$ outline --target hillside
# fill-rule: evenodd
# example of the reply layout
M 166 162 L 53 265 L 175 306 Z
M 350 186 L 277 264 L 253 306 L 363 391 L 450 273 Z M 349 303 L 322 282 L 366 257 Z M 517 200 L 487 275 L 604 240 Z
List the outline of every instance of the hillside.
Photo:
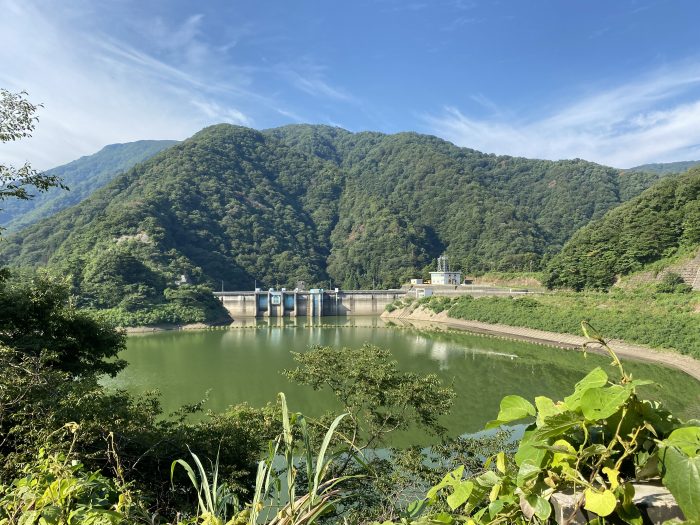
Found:
M 636 166 L 628 171 L 653 173 L 663 175 L 678 173 L 683 173 L 691 168 L 700 164 L 700 160 L 694 161 L 684 161 L 665 163 L 655 163 Z
M 589 224 L 577 232 L 548 266 L 545 281 L 549 287 L 562 287 L 576 289 L 606 289 L 613 285 L 618 277 L 644 270 L 648 265 L 677 254 L 687 254 L 691 259 L 700 245 L 700 167 L 694 167 L 684 174 L 662 180 L 636 198 L 611 211 L 602 218 Z
M 33 199 L 26 201 L 15 201 L 8 209 L 0 209 L 0 225 L 11 231 L 16 231 L 82 201 L 94 191 L 106 185 L 118 174 L 147 159 L 177 142 L 166 140 L 159 141 L 151 140 L 144 140 L 129 143 L 108 145 L 95 154 L 82 157 L 65 165 L 48 170 L 47 175 L 60 177 L 70 191 L 54 188 L 47 192 L 35 195 Z
M 100 308 L 116 307 L 132 312 L 168 301 L 185 305 L 198 303 L 202 285 L 230 289 L 251 289 L 256 281 L 259 286 L 294 286 L 297 281 L 326 286 L 331 282 L 345 288 L 394 286 L 425 268 L 444 250 L 464 270 L 535 269 L 560 249 L 574 231 L 622 202 L 624 195 L 640 193 L 650 182 L 649 176 L 629 173 L 580 160 L 554 162 L 483 154 L 434 137 L 415 134 L 354 133 L 323 126 L 291 126 L 261 132 L 228 124 L 209 127 L 159 155 L 130 169 L 80 203 L 9 237 L 0 252 L 3 261 L 16 266 L 48 265 L 70 276 L 85 305 Z M 174 283 L 184 275 L 192 287 L 179 287 Z

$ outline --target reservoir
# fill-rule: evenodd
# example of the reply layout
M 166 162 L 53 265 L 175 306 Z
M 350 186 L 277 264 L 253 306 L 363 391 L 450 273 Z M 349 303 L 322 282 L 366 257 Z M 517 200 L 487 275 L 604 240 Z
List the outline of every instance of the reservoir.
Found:
M 609 366 L 610 359 L 603 356 L 525 343 L 474 335 L 467 332 L 439 331 L 420 325 L 393 326 L 376 317 L 331 318 L 309 319 L 305 318 L 250 320 L 241 325 L 215 330 L 161 332 L 128 336 L 127 349 L 120 355 L 130 363 L 116 378 L 104 380 L 108 386 L 138 393 L 158 389 L 166 413 L 209 396 L 205 408 L 217 412 L 239 403 L 259 407 L 274 401 L 278 392 L 285 391 L 290 409 L 311 416 L 318 416 L 329 410 L 340 411 L 329 391 L 315 392 L 311 388 L 291 383 L 281 372 L 296 366 L 292 353 L 308 351 L 312 346 L 355 347 L 368 343 L 389 349 L 402 370 L 425 374 L 436 373 L 445 384 L 452 385 L 457 394 L 450 416 L 443 421 L 453 436 L 480 431 L 486 422 L 496 418 L 501 398 L 510 394 L 521 395 L 532 402 L 535 396 L 544 395 L 558 400 L 571 393 L 574 384 L 596 366 L 602 366 L 613 380 L 618 377 L 615 369 Z M 640 388 L 640 397 L 659 400 L 675 414 L 683 419 L 700 416 L 700 383 L 680 371 L 642 362 L 622 361 L 626 369 L 636 379 L 651 379 L 658 384 Z M 418 434 L 403 436 L 400 442 L 420 444 L 427 438 Z

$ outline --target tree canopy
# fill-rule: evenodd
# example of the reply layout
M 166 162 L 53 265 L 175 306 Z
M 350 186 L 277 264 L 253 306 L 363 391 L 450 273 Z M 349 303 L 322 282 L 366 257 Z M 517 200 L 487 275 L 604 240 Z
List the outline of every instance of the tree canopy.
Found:
M 700 245 L 700 167 L 695 167 L 682 175 L 664 179 L 631 201 L 612 210 L 602 218 L 591 223 L 578 231 L 551 262 L 547 269 L 546 284 L 550 287 L 564 287 L 576 290 L 589 289 L 606 289 L 613 285 L 618 276 L 641 270 L 647 265 L 670 255 L 681 249 L 693 251 Z

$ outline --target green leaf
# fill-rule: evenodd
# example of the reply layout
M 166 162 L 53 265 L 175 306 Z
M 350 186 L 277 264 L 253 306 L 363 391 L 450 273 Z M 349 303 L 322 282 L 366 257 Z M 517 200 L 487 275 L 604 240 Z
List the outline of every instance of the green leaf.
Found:
M 433 516 L 432 516 L 430 521 L 433 522 L 441 523 L 447 525 L 451 525 L 454 521 L 453 517 L 449 514 L 445 512 L 441 512 L 437 514 Z
M 544 422 L 543 426 L 536 430 L 533 435 L 533 440 L 540 441 L 545 441 L 551 438 L 556 438 L 565 436 L 565 432 L 584 423 L 584 421 L 580 416 L 573 412 L 568 411 L 546 418 Z
M 478 485 L 482 486 L 480 487 L 491 488 L 502 480 L 494 471 L 487 471 L 475 478 L 474 479 Z
M 603 455 L 607 450 L 606 446 L 599 444 L 595 444 L 587 447 L 582 450 L 579 455 L 582 459 L 586 459 L 590 457 Z
M 534 464 L 529 461 L 525 461 L 520 467 L 517 475 L 516 482 L 519 487 L 524 486 L 527 481 L 536 477 L 541 472 L 541 468 Z
M 556 467 L 564 465 L 569 465 L 575 461 L 576 455 L 576 450 L 569 442 L 563 439 L 555 441 L 549 450 L 554 452 L 552 459 L 551 466 Z
M 525 461 L 529 461 L 530 463 L 542 467 L 548 452 L 541 447 L 548 445 L 546 441 L 538 441 L 533 439 L 534 430 L 527 430 L 520 442 L 519 448 L 515 455 L 515 461 L 518 466 L 522 465 Z
M 634 493 L 634 486 L 630 483 L 625 483 L 622 487 L 623 498 L 621 504 L 618 506 L 616 511 L 618 516 L 624 521 L 630 525 L 643 525 L 643 519 L 639 510 L 633 503 Z
M 434 486 L 427 492 L 426 497 L 431 500 L 435 499 L 438 492 L 447 487 L 454 487 L 458 485 L 462 482 L 462 478 L 464 470 L 464 466 L 463 465 L 452 471 L 446 474 L 443 478 L 438 484 Z
M 627 400 L 630 395 L 630 390 L 618 385 L 608 387 L 590 388 L 583 393 L 580 399 L 580 406 L 584 416 L 588 421 L 596 421 L 606 419 L 615 414 Z
M 673 431 L 664 442 L 668 445 L 676 447 L 689 457 L 692 458 L 697 456 L 700 452 L 700 427 L 682 427 Z
M 660 460 L 663 464 L 664 470 L 662 481 L 666 487 L 670 490 L 684 514 L 688 517 L 700 516 L 700 456 L 691 458 L 678 448 L 671 446 L 665 446 L 660 452 Z
M 613 493 L 607 489 L 601 492 L 589 488 L 584 491 L 585 499 L 585 503 L 584 508 L 589 511 L 593 512 L 599 516 L 604 517 L 609 515 L 614 511 L 617 504 L 617 499 Z
M 534 515 L 538 517 L 540 520 L 544 521 L 548 519 L 551 513 L 552 509 L 550 503 L 545 499 L 535 494 L 527 495 L 525 499 L 527 503 L 532 509 L 534 511 Z
M 489 516 L 493 519 L 503 509 L 505 505 L 505 501 L 501 499 L 496 499 L 489 504 L 488 508 Z
M 408 505 L 406 512 L 409 518 L 415 518 L 421 515 L 424 509 L 427 507 L 428 501 L 427 499 L 421 499 L 419 500 L 415 500 Z
M 544 396 L 537 396 L 535 399 L 535 405 L 537 409 L 537 426 L 541 426 L 545 418 L 561 413 L 563 409 L 555 404 L 552 399 Z
M 510 422 L 536 415 L 535 407 L 528 401 L 520 396 L 514 395 L 508 395 L 501 400 L 499 413 L 497 419 L 489 422 L 485 428 L 494 428 Z
M 498 471 L 505 474 L 506 470 L 505 453 L 501 451 L 497 454 L 496 459 L 496 466 Z
M 580 400 L 583 393 L 592 388 L 596 388 L 605 386 L 608 380 L 608 376 L 602 368 L 597 367 L 575 385 L 574 393 L 564 399 L 565 404 L 567 409 L 574 411 L 578 410 L 580 407 Z
M 466 503 L 470 496 L 472 492 L 474 486 L 473 482 L 469 481 L 463 481 L 458 485 L 454 487 L 453 493 L 448 496 L 446 500 L 451 509 L 454 510 Z

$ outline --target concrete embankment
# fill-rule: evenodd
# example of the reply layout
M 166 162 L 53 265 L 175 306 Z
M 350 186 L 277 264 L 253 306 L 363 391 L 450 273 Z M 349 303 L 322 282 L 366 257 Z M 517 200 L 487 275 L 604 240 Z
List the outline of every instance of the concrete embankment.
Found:
M 128 334 L 150 333 L 166 331 L 189 330 L 200 330 L 226 326 L 229 324 L 218 324 L 196 323 L 191 323 L 189 324 L 162 324 L 147 326 L 125 327 L 121 328 Z
M 477 321 L 455 319 L 448 316 L 447 312 L 435 313 L 422 307 L 416 307 L 398 308 L 392 312 L 384 312 L 381 317 L 387 320 L 400 321 L 437 323 L 444 327 L 464 330 L 485 335 L 546 345 L 561 348 L 581 351 L 587 338 L 571 334 L 564 334 L 522 327 L 517 327 L 506 325 L 485 323 Z M 657 350 L 646 346 L 631 344 L 618 340 L 609 340 L 608 343 L 620 358 L 625 358 L 656 363 L 679 369 L 700 381 L 700 361 L 670 350 Z M 587 351 L 606 354 L 604 349 L 594 346 L 588 346 Z

